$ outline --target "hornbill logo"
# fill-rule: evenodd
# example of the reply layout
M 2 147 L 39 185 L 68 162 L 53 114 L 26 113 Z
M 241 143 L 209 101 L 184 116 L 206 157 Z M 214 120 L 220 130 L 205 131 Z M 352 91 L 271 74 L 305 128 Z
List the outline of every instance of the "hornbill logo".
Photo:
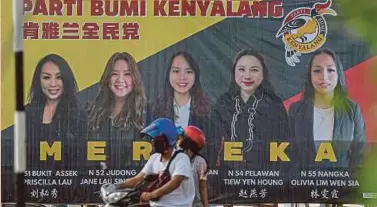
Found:
M 326 36 L 327 32 L 327 27 L 325 19 L 324 20 L 323 15 L 328 14 L 335 16 L 338 14 L 332 9 L 330 7 L 332 3 L 331 0 L 327 0 L 327 2 L 323 3 L 318 3 L 314 4 L 312 8 L 305 7 L 296 9 L 287 14 L 283 22 L 283 24 L 279 30 L 276 35 L 277 38 L 281 36 L 286 46 L 285 58 L 287 63 L 292 66 L 299 62 L 298 56 L 302 53 L 308 53 L 314 51 L 320 47 L 325 41 Z

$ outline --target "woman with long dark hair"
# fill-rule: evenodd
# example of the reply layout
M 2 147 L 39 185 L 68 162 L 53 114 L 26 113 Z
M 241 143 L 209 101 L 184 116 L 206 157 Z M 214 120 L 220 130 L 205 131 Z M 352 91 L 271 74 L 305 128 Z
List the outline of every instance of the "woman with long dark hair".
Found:
M 65 59 L 58 55 L 54 54 L 49 54 L 40 60 L 37 65 L 34 73 L 31 86 L 28 97 L 28 102 L 26 107 L 27 125 L 27 136 L 29 153 L 28 154 L 28 166 L 34 168 L 41 166 L 48 168 L 69 168 L 69 166 L 83 164 L 76 157 L 78 156 L 83 157 L 78 149 L 86 146 L 84 141 L 86 132 L 86 117 L 84 112 L 80 107 L 76 98 L 76 94 L 78 90 L 77 84 L 71 68 Z M 61 160 L 53 162 L 52 157 L 48 156 L 46 161 L 40 160 L 40 141 L 46 141 L 50 146 L 57 141 L 61 142 Z
M 152 111 L 146 121 L 150 122 L 156 118 L 161 117 L 166 117 L 174 120 L 176 124 L 185 127 L 188 125 L 194 125 L 202 128 L 206 121 L 211 108 L 210 100 L 206 93 L 203 90 L 200 78 L 200 71 L 199 66 L 191 54 L 187 52 L 177 52 L 171 57 L 166 70 L 166 76 L 165 85 L 162 93 L 152 108 Z
M 228 172 L 233 171 L 243 172 L 245 170 L 274 170 L 283 171 L 281 162 L 270 162 L 270 142 L 276 142 L 287 141 L 289 133 L 288 126 L 288 116 L 281 100 L 275 93 L 272 85 L 269 80 L 269 71 L 262 55 L 255 50 L 247 49 L 241 51 L 236 55 L 232 66 L 230 70 L 231 83 L 228 90 L 217 99 L 211 118 L 213 125 L 218 127 L 214 131 L 219 131 L 222 135 L 216 137 L 219 144 L 215 147 L 217 150 L 216 165 L 219 169 L 221 174 L 228 176 Z M 239 186 L 234 186 L 231 191 L 236 193 L 229 193 L 229 185 L 225 185 L 222 180 L 215 180 L 216 186 L 214 190 L 216 194 L 225 193 L 224 195 L 220 195 L 223 199 L 235 204 L 244 202 L 239 196 Z M 225 142 L 237 142 L 242 143 L 241 150 L 241 154 L 242 160 L 223 161 L 230 154 L 225 155 Z M 274 193 L 272 189 L 268 189 L 269 192 Z
M 326 167 L 348 167 L 360 165 L 365 149 L 366 141 L 365 128 L 363 119 L 359 105 L 348 97 L 347 93 L 345 76 L 341 62 L 338 56 L 331 49 L 325 48 L 314 52 L 309 61 L 307 72 L 307 78 L 303 97 L 299 101 L 292 104 L 289 110 L 289 115 L 292 133 L 295 139 L 296 148 L 300 151 L 306 153 L 300 153 L 300 158 L 301 164 Z M 336 158 L 336 162 L 327 162 L 328 160 L 321 162 L 315 162 L 316 155 L 319 145 L 325 142 L 331 142 L 334 150 Z
M 106 152 L 109 164 L 118 166 L 121 162 L 123 167 L 132 160 L 132 141 L 138 137 L 140 131 L 144 126 L 144 112 L 146 99 L 142 82 L 138 66 L 132 55 L 126 52 L 117 52 L 110 57 L 100 80 L 100 90 L 93 103 L 89 106 L 88 113 L 88 122 L 89 134 L 88 139 L 95 140 L 107 141 Z
M 212 120 L 222 133 L 223 141 L 232 141 L 243 142 L 243 158 L 246 163 L 259 168 L 268 167 L 270 162 L 269 157 L 269 145 L 271 141 L 287 140 L 289 131 L 288 128 L 288 118 L 281 99 L 276 95 L 272 86 L 269 80 L 269 72 L 265 62 L 263 56 L 256 51 L 248 49 L 240 52 L 236 55 L 231 71 L 231 84 L 228 91 L 218 98 L 212 116 Z M 218 158 L 219 161 L 223 160 L 223 152 L 221 146 Z

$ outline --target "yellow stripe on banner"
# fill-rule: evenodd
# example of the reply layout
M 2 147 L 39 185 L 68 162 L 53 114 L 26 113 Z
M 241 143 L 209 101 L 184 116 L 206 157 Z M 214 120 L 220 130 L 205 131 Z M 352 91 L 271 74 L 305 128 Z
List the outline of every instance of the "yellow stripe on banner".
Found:
M 30 13 L 24 17 L 26 22 L 47 22 L 55 21 L 62 24 L 64 22 L 78 22 L 80 26 L 87 22 L 95 22 L 101 25 L 104 22 L 135 22 L 139 23 L 139 28 L 140 40 L 134 40 L 43 40 L 40 38 L 37 40 L 25 40 L 24 45 L 25 56 L 24 63 L 25 102 L 28 93 L 34 71 L 38 61 L 44 56 L 50 53 L 57 53 L 64 57 L 69 63 L 72 68 L 80 89 L 84 89 L 99 81 L 107 61 L 113 52 L 120 51 L 126 51 L 131 53 L 137 61 L 144 59 L 161 50 L 178 42 L 224 19 L 224 17 L 153 17 L 153 1 L 147 1 L 147 17 L 106 17 L 108 16 L 94 17 L 90 17 L 90 1 L 83 0 L 83 16 L 79 17 L 61 16 L 32 16 Z M 2 87 L 2 109 L 1 124 L 2 130 L 10 126 L 14 123 L 14 103 L 15 97 L 14 74 L 14 62 L 12 50 L 12 0 L 2 0 L 2 22 L 2 37 L 1 41 L 2 47 L 2 62 L 1 69 L 2 77 L 1 81 Z

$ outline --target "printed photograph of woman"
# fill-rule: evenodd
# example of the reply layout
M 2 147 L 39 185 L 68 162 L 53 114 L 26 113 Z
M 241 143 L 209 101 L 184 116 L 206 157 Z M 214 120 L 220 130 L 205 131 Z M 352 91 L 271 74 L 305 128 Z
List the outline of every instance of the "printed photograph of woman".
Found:
M 28 168 L 31 169 L 38 167 L 44 170 L 51 169 L 70 169 L 70 167 L 83 163 L 77 158 L 80 154 L 80 148 L 85 148 L 86 144 L 85 136 L 86 132 L 86 116 L 84 111 L 80 107 L 76 97 L 78 90 L 77 84 L 71 68 L 67 61 L 62 57 L 56 54 L 49 54 L 41 59 L 36 66 L 31 85 L 28 97 L 28 102 L 25 109 L 27 119 L 27 130 Z M 61 161 L 54 161 L 52 156 L 47 156 L 47 160 L 40 160 L 40 141 L 47 141 L 50 147 L 56 141 L 61 141 Z
M 147 123 L 149 123 L 156 118 L 161 117 L 166 117 L 174 120 L 177 126 L 185 127 L 188 125 L 194 125 L 204 130 L 207 129 L 208 116 L 211 109 L 210 99 L 203 89 L 200 78 L 200 70 L 199 66 L 191 54 L 187 52 L 176 52 L 171 58 L 166 69 L 165 84 L 164 88 L 158 99 L 148 111 L 147 116 Z
M 292 104 L 289 109 L 289 115 L 292 133 L 294 137 L 296 146 L 299 151 L 301 164 L 305 166 L 312 166 L 324 168 L 333 167 L 354 167 L 360 165 L 362 162 L 366 144 L 365 126 L 360 108 L 358 104 L 350 99 L 347 94 L 346 81 L 342 64 L 338 56 L 331 49 L 325 48 L 314 52 L 309 61 L 307 71 L 307 77 L 304 92 L 301 100 Z M 331 142 L 336 156 L 336 162 L 328 162 L 328 160 L 316 163 L 315 160 L 319 144 L 323 142 Z
M 231 71 L 231 84 L 228 91 L 219 97 L 213 110 L 212 119 L 215 124 L 219 127 L 218 130 L 222 132 L 223 141 L 232 141 L 243 142 L 243 158 L 247 168 L 253 167 L 257 170 L 265 167 L 269 168 L 269 143 L 272 141 L 279 141 L 286 140 L 289 134 L 288 125 L 288 117 L 281 99 L 276 95 L 272 86 L 269 80 L 269 72 L 262 54 L 250 49 L 240 51 L 236 56 Z M 220 146 L 217 165 L 222 161 L 224 156 L 223 147 Z
M 109 167 L 119 167 L 124 166 L 132 161 L 132 154 L 130 154 L 132 147 L 132 141 L 138 137 L 140 131 L 144 126 L 144 114 L 146 98 L 138 66 L 133 56 L 126 52 L 117 52 L 112 55 L 107 62 L 106 66 L 99 83 L 100 89 L 95 99 L 88 108 L 88 140 L 99 140 L 107 142 L 106 153 Z M 124 146 L 119 146 L 120 143 L 124 144 Z M 123 139 L 125 142 L 118 142 Z

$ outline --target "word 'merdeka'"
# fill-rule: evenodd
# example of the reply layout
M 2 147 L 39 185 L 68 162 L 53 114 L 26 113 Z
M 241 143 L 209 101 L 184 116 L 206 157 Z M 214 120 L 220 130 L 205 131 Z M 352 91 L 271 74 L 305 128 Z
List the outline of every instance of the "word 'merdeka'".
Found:
M 62 160 L 62 152 L 61 141 L 56 141 L 49 145 L 46 141 L 40 142 L 40 161 L 47 160 L 47 156 L 53 156 L 54 160 L 58 161 Z M 105 141 L 87 141 L 87 161 L 105 161 L 106 157 L 105 153 L 106 143 Z M 289 142 L 284 142 L 280 143 L 276 142 L 271 142 L 269 146 L 269 150 L 270 154 L 269 160 L 272 162 L 276 162 L 280 161 L 287 162 L 292 161 L 285 152 L 285 151 L 290 144 Z M 243 142 L 224 142 L 224 161 L 244 161 L 242 150 Z M 149 142 L 141 141 L 136 141 L 132 143 L 132 160 L 137 161 L 142 159 L 148 160 L 151 154 L 152 150 L 152 146 Z M 327 160 L 331 162 L 336 162 L 337 160 L 334 150 L 330 142 L 324 142 L 319 145 L 315 159 L 315 162 L 320 162 L 324 160 Z

